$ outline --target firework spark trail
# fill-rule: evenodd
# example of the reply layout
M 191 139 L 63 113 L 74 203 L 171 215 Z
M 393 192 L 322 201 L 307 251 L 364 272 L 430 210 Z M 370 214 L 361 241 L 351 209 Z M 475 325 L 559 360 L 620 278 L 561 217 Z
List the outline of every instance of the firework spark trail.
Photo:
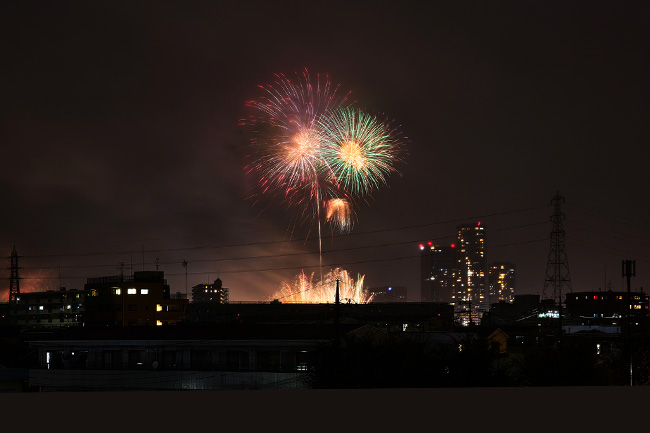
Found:
M 331 177 L 323 167 L 323 160 L 320 154 L 321 137 L 317 119 L 332 109 L 347 103 L 347 95 L 339 97 L 337 93 L 339 85 L 333 88 L 328 78 L 322 83 L 318 75 L 314 85 L 306 69 L 294 82 L 282 74 L 276 74 L 276 83 L 259 87 L 265 91 L 265 95 L 256 100 L 250 101 L 246 105 L 258 111 L 260 115 L 249 119 L 250 125 L 255 126 L 257 134 L 252 143 L 255 155 L 255 162 L 247 168 L 247 172 L 256 172 L 259 176 L 259 184 L 263 193 L 281 193 L 285 201 L 292 205 L 304 205 L 308 208 L 312 208 L 311 215 L 317 220 L 321 270 L 322 265 L 321 202 L 331 197 L 339 197 L 338 187 L 331 182 Z
M 334 303 L 336 295 L 336 282 L 339 281 L 339 288 L 340 298 L 343 302 L 360 303 L 358 304 L 371 302 L 373 296 L 364 291 L 363 286 L 365 276 L 358 276 L 357 281 L 354 281 L 346 270 L 339 268 L 335 268 L 326 274 L 324 279 L 315 285 L 313 282 L 313 272 L 309 278 L 303 271 L 291 282 L 283 282 L 279 290 L 272 295 L 269 300 L 279 300 L 283 302 L 308 303 Z

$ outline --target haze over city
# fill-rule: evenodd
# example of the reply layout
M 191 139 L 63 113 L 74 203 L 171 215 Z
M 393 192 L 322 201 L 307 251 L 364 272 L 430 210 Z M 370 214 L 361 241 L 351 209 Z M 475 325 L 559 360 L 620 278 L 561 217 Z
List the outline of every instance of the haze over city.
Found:
M 0 180 L 4 211 L 0 217 L 0 256 L 7 257 L 0 276 L 8 281 L 9 256 L 14 245 L 21 258 L 21 291 L 83 287 L 86 278 L 120 274 L 122 262 L 125 272 L 162 269 L 174 293 L 221 278 L 233 301 L 266 300 L 285 282 L 303 270 L 318 273 L 319 251 L 315 226 L 301 218 L 301 211 L 270 196 L 255 197 L 256 179 L 245 172 L 247 142 L 238 121 L 247 115 L 246 102 L 259 95 L 259 86 L 275 81 L 275 75 L 308 72 L 327 76 L 365 110 L 386 113 L 405 135 L 403 162 L 372 195 L 358 202 L 351 232 L 338 235 L 327 228 L 323 234 L 323 267 L 343 266 L 354 277 L 364 275 L 366 286 L 405 286 L 410 301 L 420 301 L 420 242 L 451 244 L 458 224 L 481 222 L 487 233 L 487 254 L 489 262 L 510 261 L 516 265 L 516 294 L 542 293 L 551 233 L 552 199 L 557 190 L 563 195 L 568 261 L 574 290 L 622 289 L 621 260 L 637 260 L 633 289 L 649 288 L 647 172 L 648 54 L 647 4 L 594 2 L 403 3 L 379 2 L 328 3 L 311 12 L 290 2 L 221 4 L 213 2 L 171 3 L 121 2 L 33 2 L 2 4 L 3 92 L 1 126 L 4 164 Z M 7 302 L 7 283 L 0 289 L 0 300 Z

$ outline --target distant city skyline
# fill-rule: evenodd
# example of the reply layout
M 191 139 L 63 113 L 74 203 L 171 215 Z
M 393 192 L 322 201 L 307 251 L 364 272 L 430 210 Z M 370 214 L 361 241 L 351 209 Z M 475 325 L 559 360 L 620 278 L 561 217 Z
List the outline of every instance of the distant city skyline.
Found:
M 420 242 L 451 243 L 456 226 L 480 221 L 490 228 L 487 250 L 490 260 L 516 262 L 518 294 L 542 294 L 552 229 L 553 198 L 558 190 L 565 198 L 563 222 L 573 291 L 622 289 L 621 261 L 636 260 L 635 290 L 650 288 L 650 203 L 647 199 L 648 100 L 650 96 L 650 28 L 646 23 L 650 8 L 646 3 L 576 2 L 428 2 L 424 4 L 336 2 L 287 8 L 267 2 L 221 4 L 216 2 L 141 3 L 4 2 L 0 7 L 4 60 L 0 128 L 4 164 L 0 174 L 0 261 L 0 301 L 7 301 L 11 250 L 15 245 L 20 256 L 21 290 L 82 288 L 86 278 L 125 272 L 163 270 L 173 292 L 187 293 L 189 287 L 222 279 L 232 301 L 263 300 L 302 272 L 320 274 L 320 256 L 324 273 L 338 266 L 369 287 L 407 287 L 409 301 L 420 300 Z M 289 76 L 306 69 L 350 93 L 348 99 L 359 112 L 382 113 L 404 136 L 403 162 L 388 178 L 385 186 L 358 200 L 348 232 L 337 234 L 324 225 L 321 257 L 315 226 L 277 197 L 258 196 L 259 185 L 246 171 L 249 141 L 242 131 L 251 101 L 277 73 Z

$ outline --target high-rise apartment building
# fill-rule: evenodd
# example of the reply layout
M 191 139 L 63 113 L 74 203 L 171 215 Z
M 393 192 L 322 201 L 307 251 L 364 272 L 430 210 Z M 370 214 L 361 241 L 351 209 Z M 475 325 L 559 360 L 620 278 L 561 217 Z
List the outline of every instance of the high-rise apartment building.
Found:
M 488 265 L 487 257 L 486 228 L 480 221 L 475 224 L 465 224 L 457 226 L 457 241 L 449 246 L 437 246 L 430 242 L 420 244 L 421 256 L 421 302 L 445 302 L 453 304 L 457 324 L 479 324 L 484 311 L 488 311 L 490 304 L 502 301 L 512 303 L 514 299 L 515 267 L 511 262 L 498 262 Z
M 448 246 L 435 245 L 431 242 L 419 246 L 421 253 L 421 298 L 422 302 L 443 302 L 450 303 L 454 297 L 459 278 L 457 249 L 455 243 Z
M 480 221 L 475 224 L 464 224 L 457 227 L 458 268 L 460 275 L 459 284 L 456 288 L 455 298 L 453 300 L 460 323 L 466 324 L 470 321 L 475 324 L 480 323 L 482 312 L 488 310 L 487 299 L 488 290 L 487 277 L 486 232 Z
M 515 264 L 508 262 L 496 262 L 489 265 L 488 279 L 489 283 L 489 304 L 496 303 L 502 301 L 510 303 L 514 302 L 515 272 Z

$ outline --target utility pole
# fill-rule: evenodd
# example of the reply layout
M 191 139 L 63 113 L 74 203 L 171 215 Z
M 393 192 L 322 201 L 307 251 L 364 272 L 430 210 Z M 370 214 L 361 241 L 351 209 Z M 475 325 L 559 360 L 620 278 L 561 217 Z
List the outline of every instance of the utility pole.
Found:
M 337 277 L 336 282 L 335 305 L 335 324 L 336 330 L 337 346 L 338 346 L 340 338 L 339 328 L 340 318 L 340 298 L 339 281 L 340 281 Z
M 632 323 L 631 319 L 632 309 L 630 279 L 635 276 L 635 260 L 622 260 L 622 276 L 626 277 L 627 285 L 627 333 L 626 356 L 627 365 L 629 365 L 630 386 L 634 385 L 633 384 L 632 355 L 631 333 Z
M 341 352 L 340 323 L 340 297 L 339 284 L 339 280 L 337 277 L 336 282 L 335 307 L 335 352 L 336 378 L 337 376 L 336 382 L 338 385 L 338 378 L 341 372 L 342 365 L 341 358 Z
M 188 296 L 187 275 L 187 269 L 188 263 L 186 260 L 182 260 L 182 265 L 185 269 L 185 288 L 186 300 Z
M 125 326 L 125 304 L 124 283 L 124 267 L 125 263 L 123 262 L 118 262 L 119 267 L 120 271 L 120 289 L 122 304 L 122 326 Z

